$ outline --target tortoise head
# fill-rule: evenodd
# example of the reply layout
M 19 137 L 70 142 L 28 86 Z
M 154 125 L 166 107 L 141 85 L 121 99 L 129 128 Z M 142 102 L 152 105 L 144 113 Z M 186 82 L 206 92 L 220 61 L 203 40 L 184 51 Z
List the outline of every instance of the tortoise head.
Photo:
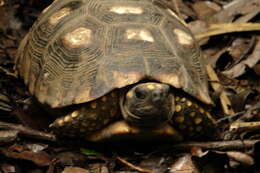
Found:
M 131 124 L 143 128 L 154 128 L 159 127 L 166 124 L 172 117 L 174 112 L 174 101 L 172 93 L 170 91 L 170 86 L 166 84 L 149 82 L 150 83 L 143 83 L 136 85 L 129 90 L 126 94 L 124 99 L 121 99 L 121 110 L 125 120 Z

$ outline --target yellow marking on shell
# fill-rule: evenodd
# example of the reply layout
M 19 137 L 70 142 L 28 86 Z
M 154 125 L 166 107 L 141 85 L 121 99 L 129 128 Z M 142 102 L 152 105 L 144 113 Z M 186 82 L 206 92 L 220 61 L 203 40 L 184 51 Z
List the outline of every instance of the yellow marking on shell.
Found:
M 177 37 L 178 40 L 180 44 L 185 45 L 192 45 L 194 42 L 194 40 L 190 34 L 185 32 L 186 31 L 181 30 L 176 28 L 176 29 L 173 30 L 173 31 Z
M 202 118 L 197 117 L 197 118 L 194 119 L 194 123 L 197 125 L 201 123 L 203 121 Z
M 179 123 L 183 123 L 185 119 L 184 116 L 177 116 L 174 118 L 175 122 Z
M 96 102 L 92 102 L 90 106 L 91 106 L 92 109 L 96 109 L 97 107 L 97 103 Z
M 71 48 L 77 48 L 79 47 L 88 45 L 91 41 L 92 37 L 92 31 L 89 29 L 85 27 L 80 27 L 66 34 L 63 38 L 63 43 L 67 46 Z
M 186 104 L 188 107 L 192 106 L 192 102 L 189 100 L 187 100 Z
M 133 91 L 129 91 L 127 94 L 128 99 L 129 98 L 132 98 L 134 94 L 133 95 Z
M 182 108 L 181 105 L 176 105 L 175 107 L 175 111 L 178 112 L 180 112 Z
M 189 115 L 191 117 L 193 117 L 197 114 L 195 112 L 191 112 Z
M 175 99 L 175 101 L 179 101 L 180 99 L 180 97 L 176 96 Z
M 203 108 L 199 108 L 199 112 L 203 114 L 204 112 L 205 114 L 205 110 Z
M 113 71 L 113 80 L 116 87 L 120 88 L 126 86 L 130 84 L 132 84 L 140 80 L 140 74 L 139 74 L 136 72 L 132 72 L 124 73 L 117 71 Z
M 72 112 L 71 116 L 72 118 L 76 118 L 79 114 L 79 112 L 77 111 L 73 111 L 75 112 Z
M 196 129 L 197 132 L 199 132 L 203 129 L 202 128 L 201 126 L 197 126 Z
M 110 7 L 110 11 L 118 14 L 141 14 L 143 13 L 143 9 L 140 7 L 123 6 L 115 6 L 111 8 Z
M 167 9 L 167 10 L 173 17 L 174 15 L 174 19 L 175 18 L 183 24 L 183 25 L 188 26 L 186 22 L 182 19 L 174 12 L 170 9 Z
M 195 108 L 199 108 L 198 104 L 195 104 Z
M 147 89 L 152 90 L 156 89 L 155 88 L 155 85 L 153 84 L 148 84 L 147 87 Z
M 56 24 L 64 17 L 70 14 L 71 13 L 71 9 L 67 7 L 66 7 L 64 8 L 63 8 L 56 12 L 49 18 L 49 22 L 51 25 L 55 25 Z M 47 9 L 46 10 L 47 12 Z
M 83 92 L 82 90 L 78 93 L 80 94 L 75 97 L 75 101 L 74 101 L 76 104 L 85 102 L 91 100 L 90 93 L 90 89 L 86 89 L 84 88 Z
M 152 35 L 148 30 L 144 29 L 127 29 L 126 32 L 126 38 L 130 40 L 141 40 L 149 42 L 154 42 L 154 39 Z
M 107 97 L 105 96 L 104 96 L 100 99 L 104 102 L 106 102 L 107 101 Z

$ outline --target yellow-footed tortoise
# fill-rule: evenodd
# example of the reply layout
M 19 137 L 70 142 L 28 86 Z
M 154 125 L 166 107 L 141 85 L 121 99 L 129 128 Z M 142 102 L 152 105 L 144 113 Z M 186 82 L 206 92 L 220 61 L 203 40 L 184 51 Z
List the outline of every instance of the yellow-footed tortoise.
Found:
M 196 139 L 201 136 L 208 135 L 214 125 L 214 121 L 208 112 L 203 109 L 203 105 L 212 103 L 208 93 L 207 78 L 201 52 L 190 31 L 183 20 L 177 17 L 175 13 L 160 1 L 148 0 L 56 0 L 47 8 L 43 12 L 20 44 L 16 60 L 16 68 L 28 87 L 31 94 L 35 95 L 40 103 L 48 105 L 52 108 L 61 108 L 75 105 L 70 112 L 55 120 L 50 126 L 56 132 L 62 135 L 75 136 L 80 136 L 92 141 L 98 141 L 112 137 L 119 136 L 148 138 L 159 137 L 166 137 L 173 140 L 188 139 Z

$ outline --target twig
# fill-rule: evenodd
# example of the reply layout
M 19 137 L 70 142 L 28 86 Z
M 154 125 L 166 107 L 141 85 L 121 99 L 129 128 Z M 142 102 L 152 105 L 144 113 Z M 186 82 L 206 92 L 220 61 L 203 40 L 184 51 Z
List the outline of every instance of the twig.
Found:
M 228 97 L 227 96 L 226 92 L 223 90 L 220 94 L 220 99 L 222 108 L 225 114 L 229 115 L 233 115 L 234 113 L 233 109 L 231 107 L 231 103 Z M 207 65 L 206 69 L 207 71 L 207 73 L 211 81 L 219 81 L 218 77 L 213 69 L 210 65 Z M 216 91 L 217 91 L 222 87 L 220 83 L 214 82 L 215 83 L 211 83 L 211 85 L 215 92 Z
M 223 23 L 221 24 L 212 24 L 208 27 L 208 31 L 203 33 L 197 34 L 195 36 L 196 39 L 199 40 L 212 36 L 218 35 L 235 32 L 239 32 L 254 31 L 260 31 L 260 24 L 258 23 Z
M 26 127 L 23 127 L 25 126 L 15 124 L 2 122 L 0 120 L 0 129 L 16 130 L 21 134 L 22 134 L 34 137 L 40 139 L 51 141 L 56 141 L 56 136 L 52 134 L 43 132 Z
M 118 160 L 122 163 L 131 168 L 134 170 L 144 173 L 156 173 L 150 170 L 146 169 L 136 166 L 131 163 L 120 157 L 117 157 L 117 161 Z
M 220 151 L 229 150 L 234 150 L 251 148 L 258 142 L 260 141 L 260 140 L 234 140 L 230 141 L 223 141 L 205 142 L 190 142 L 173 145 L 173 149 L 180 150 L 189 150 L 194 147 L 199 147 L 203 149 L 214 150 L 222 150 Z

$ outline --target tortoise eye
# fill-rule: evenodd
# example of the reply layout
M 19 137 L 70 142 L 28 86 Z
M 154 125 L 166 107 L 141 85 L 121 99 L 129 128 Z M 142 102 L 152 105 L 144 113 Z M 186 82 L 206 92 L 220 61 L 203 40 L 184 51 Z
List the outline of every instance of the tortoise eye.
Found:
M 139 88 L 136 88 L 135 90 L 135 94 L 136 98 L 141 99 L 145 99 L 147 94 L 146 91 Z

